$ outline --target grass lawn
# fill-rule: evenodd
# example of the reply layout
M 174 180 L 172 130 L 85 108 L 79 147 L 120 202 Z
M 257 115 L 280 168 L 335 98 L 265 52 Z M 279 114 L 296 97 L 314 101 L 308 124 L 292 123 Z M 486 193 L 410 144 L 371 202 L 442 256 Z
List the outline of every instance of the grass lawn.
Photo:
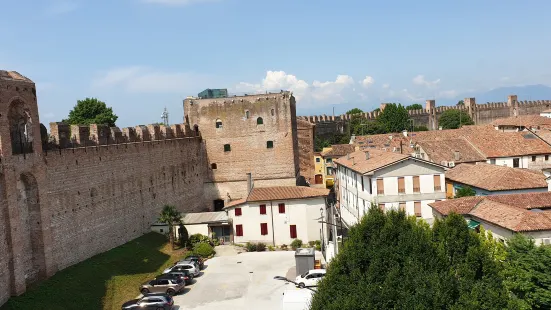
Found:
M 142 283 L 161 273 L 162 270 L 184 255 L 184 251 L 178 250 L 172 252 L 165 236 L 152 232 L 109 251 L 95 256 L 83 262 L 60 271 L 50 278 L 20 296 L 11 298 L 0 310 L 22 309 L 29 310 L 55 310 L 78 309 L 103 310 L 121 309 L 121 304 L 140 295 L 139 287 Z

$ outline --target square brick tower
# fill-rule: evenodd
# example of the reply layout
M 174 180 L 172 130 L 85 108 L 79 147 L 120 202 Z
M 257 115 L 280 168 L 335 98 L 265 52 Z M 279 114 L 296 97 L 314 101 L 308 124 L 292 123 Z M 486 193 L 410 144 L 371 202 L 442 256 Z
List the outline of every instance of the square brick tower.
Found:
M 219 210 L 228 199 L 247 198 L 247 173 L 252 173 L 255 187 L 280 186 L 295 186 L 299 172 L 299 165 L 296 108 L 295 99 L 290 92 L 283 91 L 278 93 L 206 99 L 190 98 L 184 100 L 184 110 L 186 122 L 202 136 L 206 147 L 210 178 L 205 185 L 206 201 L 213 201 L 214 210 Z

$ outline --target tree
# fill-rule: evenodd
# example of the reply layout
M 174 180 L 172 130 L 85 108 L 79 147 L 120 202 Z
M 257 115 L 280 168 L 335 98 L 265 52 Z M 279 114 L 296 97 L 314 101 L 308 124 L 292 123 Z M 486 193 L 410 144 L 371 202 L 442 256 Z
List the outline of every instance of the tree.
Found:
M 348 114 L 359 114 L 363 113 L 363 110 L 362 110 L 358 108 L 354 108 L 345 113 Z
M 182 214 L 178 211 L 177 211 L 175 207 L 171 205 L 164 205 L 162 210 L 158 219 L 158 221 L 162 223 L 166 223 L 169 227 L 169 240 L 172 247 L 173 250 L 174 248 L 174 238 L 173 227 L 177 224 L 181 222 Z
M 508 240 L 507 253 L 507 257 L 505 261 L 505 284 L 512 294 L 518 298 L 525 309 L 551 309 L 551 247 L 543 245 L 536 246 L 534 240 L 529 239 L 521 234 L 516 234 Z
M 178 231 L 179 240 L 178 240 L 181 247 L 186 247 L 188 246 L 189 236 L 187 229 L 182 221 L 180 221 Z M 183 213 L 182 215 L 182 219 L 184 217 Z
M 79 125 L 100 124 L 105 124 L 111 127 L 115 127 L 115 123 L 118 118 L 113 112 L 112 108 L 108 108 L 105 103 L 95 98 L 85 98 L 87 99 L 77 101 L 77 105 L 71 110 L 67 119 L 63 120 L 64 123 Z
M 320 283 L 311 303 L 311 310 L 326 309 L 470 309 L 506 309 L 509 298 L 501 277 L 499 265 L 484 248 L 475 233 L 469 230 L 464 219 L 456 214 L 452 214 L 442 221 L 436 221 L 433 229 L 426 223 L 407 216 L 404 212 L 391 210 L 385 213 L 376 206 L 372 206 L 361 222 L 350 229 L 348 238 L 339 254 L 333 259 L 325 277 Z
M 440 117 L 438 122 L 440 126 L 444 129 L 455 129 L 459 128 L 464 125 L 473 125 L 474 123 L 469 115 L 464 111 L 456 109 L 451 109 L 443 112 Z
M 456 190 L 456 193 L 454 197 L 454 198 L 458 198 L 472 196 L 476 196 L 476 191 L 470 187 L 468 186 L 463 186 Z
M 416 104 L 412 104 L 406 107 L 406 110 L 418 110 L 423 109 L 423 106 L 421 104 L 415 103 Z
M 400 104 L 390 103 L 392 104 L 387 104 L 381 114 L 378 116 L 377 121 L 385 128 L 386 132 L 400 132 L 406 129 L 411 127 L 409 114 L 405 108 Z
M 464 100 L 459 100 L 457 104 L 455 105 L 460 106 L 464 106 Z

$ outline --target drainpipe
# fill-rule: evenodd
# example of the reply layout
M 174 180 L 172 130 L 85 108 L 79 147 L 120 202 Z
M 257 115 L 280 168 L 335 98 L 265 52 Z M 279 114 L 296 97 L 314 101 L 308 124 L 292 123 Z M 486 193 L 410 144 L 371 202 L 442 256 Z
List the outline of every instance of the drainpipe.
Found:
M 275 230 L 273 216 L 273 205 L 271 200 L 270 203 L 271 214 L 272 230 L 273 244 L 274 248 L 276 246 L 275 243 Z

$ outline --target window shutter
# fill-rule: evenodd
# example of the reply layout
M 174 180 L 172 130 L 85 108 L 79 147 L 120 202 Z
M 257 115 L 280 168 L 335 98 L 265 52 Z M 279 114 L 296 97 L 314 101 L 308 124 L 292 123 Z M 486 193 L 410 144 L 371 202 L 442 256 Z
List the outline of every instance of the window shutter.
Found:
M 439 173 L 438 175 L 434 175 L 434 191 L 441 191 L 441 179 Z
M 240 216 L 242 215 L 242 211 L 241 208 L 235 208 L 235 216 Z
M 414 202 L 414 208 L 415 216 L 420 217 L 422 216 L 421 207 L 421 202 Z
M 406 207 L 406 203 L 399 203 L 399 209 L 400 211 L 404 211 L 405 213 Z
M 268 230 L 267 223 L 262 223 L 260 224 L 261 228 L 261 235 L 266 235 L 268 234 Z
M 294 239 L 296 239 L 297 238 L 297 234 L 296 225 L 290 225 L 290 237 Z
M 377 179 L 377 194 L 380 195 L 384 195 L 384 184 L 383 179 Z
M 398 180 L 398 193 L 405 193 L 405 181 L 404 177 L 399 177 Z
M 243 236 L 243 227 L 240 223 L 239 225 L 236 225 L 236 236 Z
M 260 205 L 260 214 L 266 214 L 266 205 L 262 204 L 264 205 Z
M 279 206 L 279 212 L 280 214 L 284 214 L 285 212 L 285 204 L 283 203 L 281 203 L 277 206 Z
M 420 191 L 420 180 L 419 176 L 414 176 L 413 179 L 413 192 L 415 193 L 419 193 Z
M 378 208 L 384 212 L 385 210 L 385 204 L 383 203 L 380 203 L 378 206 L 380 207 Z

